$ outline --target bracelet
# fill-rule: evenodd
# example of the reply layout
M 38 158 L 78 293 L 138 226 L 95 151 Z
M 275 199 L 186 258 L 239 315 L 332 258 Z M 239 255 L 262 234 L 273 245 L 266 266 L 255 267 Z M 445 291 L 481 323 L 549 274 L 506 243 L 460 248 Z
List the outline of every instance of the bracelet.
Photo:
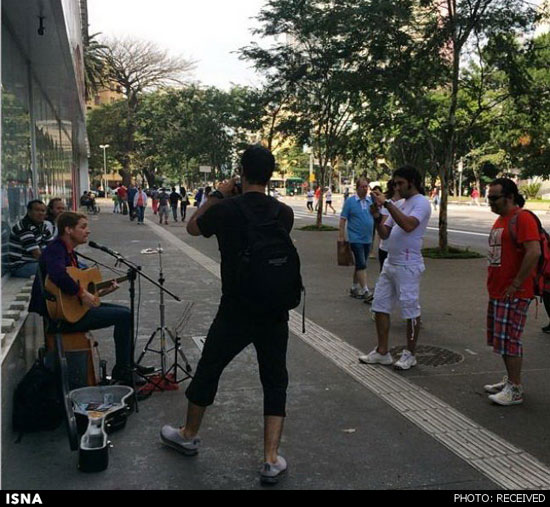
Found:
M 224 199 L 224 195 L 218 190 L 216 190 L 210 194 L 210 196 L 215 197 L 219 199 Z

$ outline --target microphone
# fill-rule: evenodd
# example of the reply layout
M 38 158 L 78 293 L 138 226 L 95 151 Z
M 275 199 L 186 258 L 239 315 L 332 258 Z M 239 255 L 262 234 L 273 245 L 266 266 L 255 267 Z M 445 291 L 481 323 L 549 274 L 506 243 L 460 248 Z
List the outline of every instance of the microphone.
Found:
M 101 250 L 113 256 L 118 257 L 121 255 L 117 252 L 105 246 L 102 246 L 92 241 L 89 241 L 88 245 L 93 248 Z

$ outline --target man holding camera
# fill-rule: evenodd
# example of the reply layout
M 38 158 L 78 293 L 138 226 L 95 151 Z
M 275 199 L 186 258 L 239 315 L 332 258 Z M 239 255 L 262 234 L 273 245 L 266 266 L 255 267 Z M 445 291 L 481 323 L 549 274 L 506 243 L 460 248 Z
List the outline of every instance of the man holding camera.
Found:
M 291 208 L 266 195 L 265 190 L 275 167 L 275 159 L 269 150 L 257 145 L 247 149 L 242 156 L 242 190 L 236 179 L 223 182 L 207 199 L 190 220 L 186 231 L 193 236 L 217 237 L 221 254 L 222 297 L 218 312 L 209 331 L 195 375 L 186 392 L 189 401 L 185 426 L 180 428 L 164 426 L 161 431 L 161 442 L 185 455 L 197 455 L 200 443 L 198 433 L 206 407 L 214 402 L 220 376 L 232 359 L 251 343 L 256 349 L 264 395 L 264 463 L 260 472 L 262 484 L 275 484 L 287 467 L 286 461 L 277 453 L 284 423 L 288 380 L 286 361 L 288 334 L 288 311 L 266 313 L 242 303 L 238 272 L 242 253 L 246 251 L 252 229 L 247 215 L 252 213 L 258 223 L 274 220 L 287 236 L 292 229 L 294 218 Z
M 375 315 L 378 340 L 378 346 L 367 355 L 358 357 L 360 362 L 370 364 L 393 365 L 393 359 L 388 349 L 390 322 L 390 315 L 396 301 L 400 304 L 402 317 L 407 320 L 407 336 L 406 347 L 394 367 L 400 370 L 407 370 L 416 365 L 415 350 L 420 328 L 421 311 L 419 297 L 421 276 L 425 268 L 421 251 L 423 239 L 431 214 L 431 205 L 423 194 L 421 177 L 417 170 L 409 165 L 394 171 L 393 178 L 396 190 L 404 201 L 399 207 L 390 200 L 380 191 L 373 190 L 372 195 L 374 199 L 373 216 L 380 238 L 387 241 L 388 256 L 376 285 L 372 307 L 372 311 Z M 389 213 L 388 219 L 383 223 L 380 207 L 385 207 Z

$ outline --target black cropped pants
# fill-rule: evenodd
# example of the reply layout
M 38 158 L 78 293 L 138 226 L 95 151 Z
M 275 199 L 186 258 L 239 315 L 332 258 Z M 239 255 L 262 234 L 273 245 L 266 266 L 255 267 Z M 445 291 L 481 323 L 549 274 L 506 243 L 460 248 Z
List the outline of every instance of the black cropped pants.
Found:
M 243 317 L 235 317 L 219 311 L 207 335 L 202 355 L 196 370 L 194 377 L 186 391 L 187 398 L 196 405 L 203 407 L 211 405 L 214 401 L 217 392 L 219 379 L 223 371 L 235 356 L 252 343 L 256 350 L 259 368 L 259 372 L 264 394 L 264 416 L 286 416 L 286 395 L 288 384 L 288 374 L 286 366 L 286 358 L 288 338 L 288 322 L 252 322 Z

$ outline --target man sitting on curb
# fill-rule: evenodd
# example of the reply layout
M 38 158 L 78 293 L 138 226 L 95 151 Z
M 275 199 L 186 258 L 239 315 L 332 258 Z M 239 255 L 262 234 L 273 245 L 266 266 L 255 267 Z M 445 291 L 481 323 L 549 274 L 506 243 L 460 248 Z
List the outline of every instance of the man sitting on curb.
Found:
M 376 285 L 372 307 L 372 311 L 375 315 L 378 340 L 378 346 L 367 355 L 358 357 L 361 363 L 390 365 L 394 363 L 388 348 L 390 323 L 390 315 L 396 301 L 400 303 L 403 318 L 407 320 L 407 337 L 406 346 L 399 360 L 394 365 L 396 369 L 407 370 L 416 365 L 415 351 L 419 333 L 421 310 L 419 299 L 421 275 L 425 269 L 421 250 L 423 239 L 431 214 L 431 205 L 423 194 L 421 175 L 414 167 L 406 166 L 394 172 L 393 179 L 397 192 L 405 200 L 399 208 L 380 191 L 373 190 L 376 204 L 373 208 L 374 218 L 380 238 L 387 241 L 388 256 Z M 382 223 L 382 216 L 376 207 L 385 206 L 390 215 L 386 222 Z
M 36 274 L 39 259 L 43 251 L 52 238 L 51 233 L 45 223 L 47 209 L 45 204 L 40 200 L 33 200 L 28 203 L 26 216 L 20 221 L 14 225 L 11 231 L 9 242 L 9 260 L 8 267 L 13 277 L 20 278 L 29 278 Z

